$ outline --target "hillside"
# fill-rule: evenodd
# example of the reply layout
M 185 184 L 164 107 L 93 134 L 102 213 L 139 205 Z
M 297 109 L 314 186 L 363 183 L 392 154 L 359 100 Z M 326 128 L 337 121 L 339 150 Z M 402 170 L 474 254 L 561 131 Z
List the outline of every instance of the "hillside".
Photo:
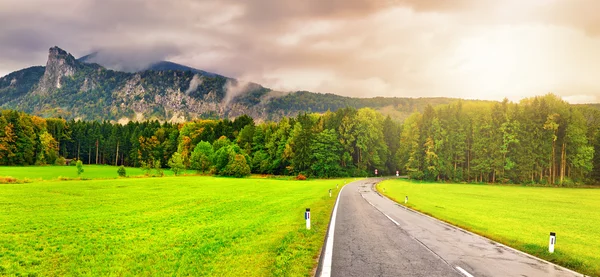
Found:
M 446 104 L 457 100 L 450 98 L 355 98 L 302 91 L 285 93 L 271 90 L 258 84 L 241 82 L 234 79 L 170 62 L 163 61 L 150 65 L 147 70 L 135 72 L 123 72 L 111 70 L 92 62 L 93 54 L 77 59 L 57 46 L 49 49 L 48 61 L 45 66 L 33 67 L 17 71 L 0 78 L 0 109 L 14 109 L 45 117 L 79 118 L 89 120 L 106 120 L 126 122 L 132 120 L 155 120 L 178 122 L 199 118 L 232 118 L 243 114 L 247 114 L 258 120 L 276 120 L 284 116 L 294 116 L 303 111 L 319 112 L 332 111 L 345 107 L 372 107 L 401 121 L 414 111 L 422 111 L 426 105 Z

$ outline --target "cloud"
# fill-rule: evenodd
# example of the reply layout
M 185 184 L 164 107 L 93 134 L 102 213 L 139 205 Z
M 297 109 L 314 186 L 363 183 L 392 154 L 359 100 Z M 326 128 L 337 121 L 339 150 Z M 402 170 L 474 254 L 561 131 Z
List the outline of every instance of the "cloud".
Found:
M 239 80 L 228 79 L 224 86 L 225 92 L 225 96 L 221 104 L 224 106 L 226 106 L 236 97 L 258 87 L 258 85 L 253 83 L 248 82 Z
M 203 82 L 203 78 L 201 77 L 197 74 L 195 74 L 190 82 L 190 84 L 188 88 L 185 92 L 186 95 L 197 90 L 198 86 L 200 86 Z
M 253 0 L 244 1 L 224 0 L 179 1 L 139 0 L 71 0 L 29 1 L 7 0 L 0 3 L 0 74 L 45 62 L 48 48 L 57 44 L 78 57 L 100 49 L 102 61 L 120 69 L 135 69 L 160 59 L 165 59 L 228 76 L 261 84 L 279 91 L 306 90 L 361 97 L 382 96 L 413 97 L 442 96 L 501 100 L 505 97 L 515 100 L 534 95 L 552 92 L 581 101 L 596 99 L 600 86 L 595 77 L 600 70 L 600 18 L 596 15 L 600 2 L 589 0 L 508 0 L 504 1 L 480 0 L 439 1 L 433 0 L 335 0 L 331 1 Z M 227 103 L 245 87 L 241 83 L 228 85 Z
M 169 59 L 169 57 L 178 55 L 180 50 L 176 47 L 172 45 L 162 45 L 139 45 L 136 47 L 132 47 L 132 45 L 107 47 L 100 49 L 92 50 L 92 55 L 85 61 L 87 62 L 100 64 L 110 69 L 128 72 L 135 72 L 146 68 L 152 64 L 164 60 Z

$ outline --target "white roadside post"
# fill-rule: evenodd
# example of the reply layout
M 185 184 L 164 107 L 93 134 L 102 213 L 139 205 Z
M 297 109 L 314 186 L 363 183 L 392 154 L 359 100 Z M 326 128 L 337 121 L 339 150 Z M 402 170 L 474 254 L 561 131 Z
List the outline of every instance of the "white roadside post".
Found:
M 556 240 L 556 234 L 554 232 L 550 232 L 549 249 L 549 253 L 553 253 L 554 251 Z
M 306 208 L 305 216 L 306 222 L 306 229 L 309 230 L 310 230 L 310 208 Z
M 379 170 L 375 169 L 375 174 L 377 178 L 378 172 L 378 171 Z
M 407 204 L 408 200 L 408 196 L 405 196 L 405 204 Z
M 333 196 L 332 195 L 331 189 L 329 189 L 329 197 Z
M 339 187 L 339 184 L 336 184 L 336 189 L 340 188 Z

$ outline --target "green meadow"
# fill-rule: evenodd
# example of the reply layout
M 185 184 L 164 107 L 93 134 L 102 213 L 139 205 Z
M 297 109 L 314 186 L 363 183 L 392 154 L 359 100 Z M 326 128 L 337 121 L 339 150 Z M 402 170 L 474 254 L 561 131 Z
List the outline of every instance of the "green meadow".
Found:
M 118 178 L 117 167 L 108 165 L 83 165 L 84 171 L 80 176 L 77 175 L 77 170 L 75 166 L 0 166 L 0 176 L 17 178 L 21 180 L 26 179 L 35 180 L 39 179 L 46 180 L 58 179 L 59 177 L 68 178 L 76 178 L 80 177 L 87 179 L 103 179 Z M 126 169 L 127 175 L 132 177 L 139 176 L 143 176 L 144 172 L 141 168 L 127 167 Z M 173 172 L 167 169 L 164 169 L 165 176 L 172 176 Z M 195 174 L 195 171 L 189 170 L 188 169 L 187 174 Z
M 425 183 L 412 182 L 407 180 L 389 180 L 378 184 L 378 190 L 389 197 L 404 205 L 404 196 L 409 196 L 408 206 L 442 220 L 544 259 L 588 275 L 600 276 L 600 189 L 579 189 L 536 187 L 482 185 Z M 548 253 L 549 232 L 556 232 L 557 240 L 554 254 Z
M 342 184 L 343 180 L 318 180 L 302 181 L 253 178 L 241 179 L 195 176 L 153 178 L 124 178 L 108 180 L 42 181 L 20 184 L 0 184 L 0 275 L 99 276 L 111 275 L 124 276 L 190 275 L 195 276 L 311 276 L 316 265 L 337 193 L 336 184 Z M 310 206 L 312 214 L 312 230 L 305 229 L 304 210 Z M 330 199 L 327 192 L 332 187 L 334 194 Z

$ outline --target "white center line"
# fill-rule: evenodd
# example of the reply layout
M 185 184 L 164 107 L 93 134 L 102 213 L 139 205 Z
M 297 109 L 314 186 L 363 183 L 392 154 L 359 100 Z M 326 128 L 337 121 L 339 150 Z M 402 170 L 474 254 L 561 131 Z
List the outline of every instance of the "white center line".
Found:
M 383 213 L 386 217 L 392 221 L 395 225 L 399 226 L 399 223 L 397 222 L 389 216 L 387 214 Z
M 380 212 L 390 220 L 396 225 L 399 226 L 399 223 L 393 219 L 381 210 L 368 200 L 366 198 L 362 193 L 361 195 L 365 201 L 366 201 L 377 210 Z
M 321 277 L 331 277 L 332 261 L 333 245 L 335 225 L 336 221 L 337 211 L 338 206 L 342 193 L 345 186 L 344 185 L 338 194 L 336 202 L 333 210 L 329 228 L 324 255 L 323 266 L 321 270 Z
M 463 274 L 468 277 L 475 277 L 472 275 L 468 272 L 462 268 L 458 266 L 456 266 L 456 270 L 457 269 Z

